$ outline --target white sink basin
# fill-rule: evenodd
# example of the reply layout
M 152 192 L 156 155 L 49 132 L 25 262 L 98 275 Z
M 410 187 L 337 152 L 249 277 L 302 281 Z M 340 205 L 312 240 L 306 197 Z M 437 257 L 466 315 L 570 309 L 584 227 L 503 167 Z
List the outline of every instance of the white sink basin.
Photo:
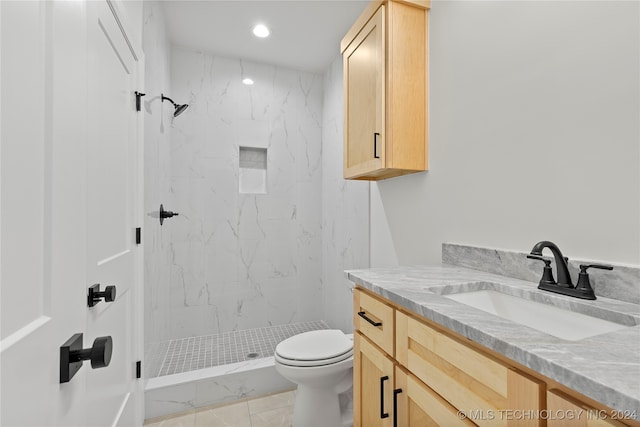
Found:
M 479 290 L 467 292 L 456 293 L 443 296 L 514 322 L 565 340 L 576 341 L 597 335 L 627 328 L 628 326 L 560 308 L 503 293 L 493 290 Z

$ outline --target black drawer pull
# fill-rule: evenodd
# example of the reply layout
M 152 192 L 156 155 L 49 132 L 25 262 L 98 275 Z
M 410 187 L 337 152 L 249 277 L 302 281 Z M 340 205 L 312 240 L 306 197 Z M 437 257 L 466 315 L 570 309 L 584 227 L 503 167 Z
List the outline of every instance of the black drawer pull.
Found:
M 398 402 L 397 395 L 401 393 L 402 393 L 402 389 L 397 389 L 393 390 L 393 427 L 397 427 L 397 416 L 398 410 L 397 412 Z
M 388 376 L 384 376 L 380 378 L 380 417 L 381 419 L 388 418 L 389 414 L 384 412 L 384 382 L 390 378 Z
M 374 134 L 373 142 L 373 146 L 374 158 L 380 158 L 377 154 L 377 137 L 380 136 L 380 133 L 376 132 Z
M 357 313 L 358 315 L 359 316 L 364 319 L 369 323 L 375 327 L 379 327 L 382 326 L 382 322 L 376 322 L 366 316 L 365 311 L 362 311 Z

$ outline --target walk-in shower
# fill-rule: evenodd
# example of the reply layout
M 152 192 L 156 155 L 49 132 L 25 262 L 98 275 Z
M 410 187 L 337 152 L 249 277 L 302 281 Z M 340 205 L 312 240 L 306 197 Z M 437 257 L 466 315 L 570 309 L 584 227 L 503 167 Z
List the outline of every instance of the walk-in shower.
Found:
M 272 359 L 276 344 L 297 333 L 330 327 L 323 319 L 322 294 L 321 143 L 322 79 L 314 74 L 208 55 L 175 47 L 171 51 L 171 94 L 177 99 L 190 98 L 189 112 L 164 129 L 159 108 L 156 126 L 144 133 L 151 152 L 149 170 L 166 149 L 167 166 L 147 173 L 150 193 L 156 188 L 162 202 L 181 213 L 162 225 L 150 221 L 145 272 L 146 296 L 145 328 L 146 418 L 150 418 L 208 405 L 296 387 L 277 373 Z M 268 84 L 248 86 L 241 83 L 243 71 Z M 176 115 L 185 110 L 176 105 Z
M 338 57 L 327 73 L 307 72 L 214 55 L 169 45 L 163 20 L 163 6 L 157 2 L 145 2 L 145 93 L 170 93 L 175 100 L 189 100 L 188 112 L 167 124 L 161 102 L 145 104 L 144 133 L 145 212 L 156 212 L 161 202 L 181 213 L 160 227 L 157 216 L 146 216 L 142 234 L 145 260 L 144 293 L 145 355 L 144 359 L 146 418 L 295 387 L 275 371 L 272 354 L 278 342 L 298 333 L 330 327 L 352 332 L 352 294 L 343 270 L 368 267 L 368 182 L 345 182 L 342 178 L 342 62 Z M 243 85 L 242 78 L 251 75 L 255 85 Z

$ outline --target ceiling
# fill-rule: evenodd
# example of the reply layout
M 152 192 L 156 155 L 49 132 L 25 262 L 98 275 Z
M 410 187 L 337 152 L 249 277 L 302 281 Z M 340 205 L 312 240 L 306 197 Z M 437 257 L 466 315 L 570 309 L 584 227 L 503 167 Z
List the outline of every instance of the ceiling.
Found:
M 368 0 L 267 0 L 255 1 L 233 0 L 205 0 L 195 1 L 165 0 L 163 4 L 170 42 L 175 45 L 228 57 L 240 58 L 304 71 L 323 72 L 340 53 L 340 41 L 368 3 Z M 262 23 L 271 29 L 271 36 L 265 39 L 256 38 L 251 31 L 254 25 Z

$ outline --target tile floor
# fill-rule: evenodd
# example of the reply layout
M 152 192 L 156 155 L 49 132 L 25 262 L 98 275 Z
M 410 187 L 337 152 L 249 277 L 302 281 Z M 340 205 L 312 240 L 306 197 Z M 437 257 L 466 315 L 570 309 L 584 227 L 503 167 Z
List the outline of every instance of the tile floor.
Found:
M 196 409 L 176 415 L 149 420 L 143 424 L 147 427 L 280 427 L 291 427 L 293 411 L 293 405 L 295 398 L 295 390 L 259 397 L 250 398 L 219 405 Z
M 325 321 L 313 321 L 271 326 L 260 328 L 227 332 L 213 335 L 192 337 L 155 343 L 145 344 L 145 368 L 146 378 L 150 378 L 235 363 L 252 359 L 272 356 L 278 343 L 294 335 L 309 331 L 330 328 Z

